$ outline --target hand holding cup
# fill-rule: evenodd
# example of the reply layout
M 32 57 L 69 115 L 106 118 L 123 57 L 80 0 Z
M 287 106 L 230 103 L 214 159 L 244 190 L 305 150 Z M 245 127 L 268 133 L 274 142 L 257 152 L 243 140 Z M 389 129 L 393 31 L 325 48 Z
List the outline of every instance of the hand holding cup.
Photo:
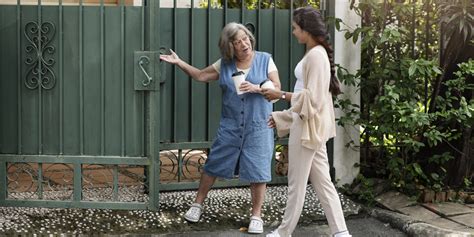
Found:
M 238 95 L 244 94 L 245 92 L 240 89 L 241 85 L 245 80 L 245 73 L 242 71 L 237 71 L 232 74 L 232 79 L 234 82 L 235 88 Z

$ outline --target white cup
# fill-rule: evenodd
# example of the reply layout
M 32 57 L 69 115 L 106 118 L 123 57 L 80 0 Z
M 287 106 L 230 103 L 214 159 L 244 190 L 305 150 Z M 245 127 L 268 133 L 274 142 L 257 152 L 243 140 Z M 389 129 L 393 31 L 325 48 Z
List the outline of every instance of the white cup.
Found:
M 232 74 L 232 79 L 233 79 L 237 94 L 240 95 L 246 93 L 239 89 L 240 85 L 245 81 L 245 73 L 241 71 L 239 71 Z
M 268 79 L 267 80 L 261 83 L 260 86 L 263 89 L 275 89 L 275 87 L 272 81 Z M 275 99 L 270 102 L 274 103 L 276 102 L 280 99 Z

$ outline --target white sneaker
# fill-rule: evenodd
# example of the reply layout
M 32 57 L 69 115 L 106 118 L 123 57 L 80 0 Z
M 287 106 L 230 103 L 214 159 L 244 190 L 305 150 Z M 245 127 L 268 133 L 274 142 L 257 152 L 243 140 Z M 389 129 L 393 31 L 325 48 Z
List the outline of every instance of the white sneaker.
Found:
M 263 221 L 260 217 L 254 216 L 253 215 L 250 219 L 250 223 L 248 229 L 248 233 L 253 234 L 258 234 L 263 233 Z
M 198 203 L 193 203 L 195 204 L 192 204 L 188 211 L 185 213 L 184 217 L 187 221 L 192 222 L 198 222 L 201 216 L 202 212 L 202 205 Z
M 279 232 L 278 234 L 278 230 L 274 230 L 274 231 L 266 235 L 266 237 L 280 237 Z
M 277 229 L 272 232 L 266 235 L 266 237 L 281 237 L 278 231 L 278 229 Z M 288 236 L 291 237 L 291 235 Z
M 335 234 L 334 233 L 334 237 L 352 237 L 352 235 L 350 235 L 348 231 L 341 231 L 343 232 L 339 232 Z

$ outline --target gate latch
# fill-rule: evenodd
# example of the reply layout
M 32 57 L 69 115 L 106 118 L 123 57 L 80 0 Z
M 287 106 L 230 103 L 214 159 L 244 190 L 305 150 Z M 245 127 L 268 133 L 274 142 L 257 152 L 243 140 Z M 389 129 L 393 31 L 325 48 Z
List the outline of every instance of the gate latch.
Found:
M 159 62 L 159 53 L 155 51 L 134 51 L 134 90 L 156 90 L 155 86 L 159 78 L 155 78 L 160 74 L 154 70 L 158 70 L 158 67 L 155 67 L 156 62 Z

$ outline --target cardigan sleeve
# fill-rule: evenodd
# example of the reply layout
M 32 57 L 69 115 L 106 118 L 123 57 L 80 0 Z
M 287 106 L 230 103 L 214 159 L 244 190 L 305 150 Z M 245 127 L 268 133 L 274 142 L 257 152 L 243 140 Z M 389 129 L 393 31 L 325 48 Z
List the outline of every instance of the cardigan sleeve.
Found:
M 292 105 L 291 110 L 299 114 L 302 120 L 307 120 L 312 118 L 321 111 L 324 104 L 327 103 L 327 95 L 329 88 L 329 82 L 330 76 L 325 68 L 329 66 L 327 58 L 322 51 L 315 49 L 308 52 L 303 63 L 303 72 L 305 80 L 304 82 L 305 86 L 303 90 L 294 94 L 291 101 Z
M 272 112 L 272 116 L 275 122 L 278 137 L 283 137 L 289 134 L 289 132 L 292 122 L 292 112 L 289 110 L 286 110 L 282 111 L 278 111 Z

